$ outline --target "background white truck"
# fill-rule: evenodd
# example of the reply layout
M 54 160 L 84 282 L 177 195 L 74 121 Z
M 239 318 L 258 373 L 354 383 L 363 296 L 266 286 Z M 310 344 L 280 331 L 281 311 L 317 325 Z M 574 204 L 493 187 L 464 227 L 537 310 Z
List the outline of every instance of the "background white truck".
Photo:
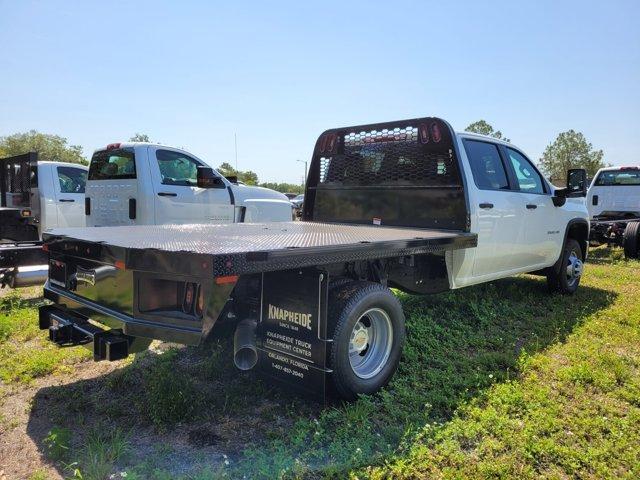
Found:
M 578 287 L 587 250 L 589 223 L 585 204 L 586 178 L 584 170 L 570 170 L 566 189 L 552 186 L 518 147 L 492 138 L 453 131 L 446 121 L 432 117 L 327 130 L 316 141 L 306 185 L 302 221 L 245 224 L 130 226 L 55 230 L 45 236 L 51 263 L 44 296 L 53 303 L 40 308 L 39 324 L 58 345 L 88 344 L 97 360 L 116 360 L 147 347 L 153 339 L 196 345 L 225 325 L 234 328 L 234 361 L 241 370 L 254 368 L 271 378 L 321 397 L 328 388 L 349 399 L 378 391 L 391 379 L 399 363 L 405 335 L 403 308 L 389 286 L 414 294 L 431 294 L 527 272 L 546 276 L 551 290 L 571 295 Z M 206 169 L 196 179 L 201 188 L 220 189 L 222 180 Z
M 44 230 L 59 227 L 172 224 L 255 222 L 287 221 L 292 219 L 292 205 L 284 194 L 265 188 L 239 184 L 232 178 L 225 178 L 197 157 L 180 149 L 148 143 L 114 143 L 93 153 L 90 167 L 74 164 L 38 161 L 35 153 L 3 159 L 0 167 L 2 195 L 0 238 L 5 242 L 0 247 L 0 283 L 14 287 L 41 284 L 46 280 L 48 267 L 46 255 L 42 253 L 39 241 Z M 207 177 L 210 188 L 197 187 L 197 175 Z
M 61 162 L 39 161 L 36 152 L 31 153 L 0 159 L 0 281 L 2 285 L 18 286 L 41 283 L 46 280 L 47 259 L 41 250 L 40 241 L 43 231 L 56 227 L 77 227 L 85 225 L 84 204 L 84 196 L 87 173 L 87 166 Z
M 590 241 L 591 245 L 609 244 L 623 247 L 626 258 L 638 258 L 640 247 L 640 166 L 626 166 L 624 167 L 608 167 L 599 170 L 593 179 L 588 191 L 587 204 L 591 221 L 591 230 Z
M 292 205 L 284 194 L 265 188 L 240 184 L 219 174 L 202 160 L 184 150 L 156 144 L 134 142 L 134 143 L 111 143 L 105 149 L 97 150 L 92 157 L 86 191 L 85 210 L 87 217 L 87 226 L 133 225 L 254 222 L 288 221 L 292 219 Z M 212 188 L 202 188 L 197 185 L 198 172 L 210 179 Z

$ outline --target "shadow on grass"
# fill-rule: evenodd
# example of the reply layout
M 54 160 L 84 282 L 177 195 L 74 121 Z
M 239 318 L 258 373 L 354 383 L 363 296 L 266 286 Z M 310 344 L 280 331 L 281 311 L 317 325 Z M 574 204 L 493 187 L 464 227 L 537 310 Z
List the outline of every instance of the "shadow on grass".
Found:
M 543 280 L 528 275 L 424 298 L 400 294 L 407 318 L 407 341 L 399 370 L 388 388 L 380 394 L 350 403 L 317 404 L 273 387 L 252 373 L 238 373 L 232 366 L 231 341 L 215 341 L 198 348 L 181 348 L 160 354 L 149 352 L 138 356 L 129 364 L 104 376 L 39 390 L 35 398 L 28 427 L 29 436 L 47 454 L 43 436 L 55 426 L 72 431 L 71 460 L 82 462 L 82 446 L 86 430 L 93 428 L 108 430 L 118 426 L 129 431 L 129 454 L 118 461 L 118 466 L 132 469 L 144 478 L 164 478 L 157 472 L 170 472 L 169 479 L 213 465 L 221 465 L 226 454 L 232 462 L 225 470 L 231 478 L 272 478 L 287 472 L 292 475 L 343 476 L 346 469 L 379 462 L 411 440 L 425 425 L 446 422 L 460 404 L 476 396 L 493 383 L 517 377 L 519 359 L 525 352 L 530 355 L 564 339 L 578 323 L 612 303 L 616 293 L 583 286 L 573 298 L 548 294 Z

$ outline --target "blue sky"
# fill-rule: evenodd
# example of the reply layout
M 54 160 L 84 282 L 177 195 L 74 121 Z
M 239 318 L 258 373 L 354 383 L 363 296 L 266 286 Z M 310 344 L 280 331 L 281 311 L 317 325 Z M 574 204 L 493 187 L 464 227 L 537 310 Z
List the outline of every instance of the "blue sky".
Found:
M 71 143 L 82 145 L 87 156 L 97 148 L 142 131 L 161 143 L 183 147 L 214 165 L 234 160 L 234 132 L 238 139 L 238 168 L 256 170 L 261 180 L 300 181 L 304 166 L 295 159 L 309 159 L 316 137 L 327 128 L 430 115 L 442 116 L 458 130 L 482 117 L 501 130 L 535 160 L 559 132 L 572 128 L 583 132 L 609 163 L 640 163 L 640 1 L 584 2 L 426 2 L 331 1 L 253 2 L 37 2 L 0 0 L 0 136 L 32 129 L 66 136 Z

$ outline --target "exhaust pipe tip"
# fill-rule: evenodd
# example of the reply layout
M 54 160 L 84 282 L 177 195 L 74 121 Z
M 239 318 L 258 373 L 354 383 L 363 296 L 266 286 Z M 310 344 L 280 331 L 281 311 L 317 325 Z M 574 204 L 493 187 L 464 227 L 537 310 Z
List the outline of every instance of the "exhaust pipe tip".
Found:
M 258 356 L 255 335 L 257 324 L 256 320 L 246 319 L 239 322 L 234 333 L 234 363 L 237 368 L 244 371 L 252 369 L 257 364 Z
M 44 285 L 48 277 L 48 265 L 41 265 L 37 266 L 17 267 L 9 273 L 9 287 L 14 288 L 25 287 L 37 285 Z

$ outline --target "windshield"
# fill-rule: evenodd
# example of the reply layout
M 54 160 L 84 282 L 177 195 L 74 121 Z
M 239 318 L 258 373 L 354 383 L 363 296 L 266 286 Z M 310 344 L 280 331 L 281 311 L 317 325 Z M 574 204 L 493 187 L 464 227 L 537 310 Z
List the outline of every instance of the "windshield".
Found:
M 106 150 L 95 152 L 92 158 L 88 176 L 89 180 L 133 179 L 136 179 L 135 157 L 133 148 L 122 148 L 124 149 Z
M 595 186 L 618 186 L 622 185 L 629 186 L 640 186 L 640 169 L 628 169 L 622 170 L 618 170 L 604 171 L 600 173 L 595 182 Z

